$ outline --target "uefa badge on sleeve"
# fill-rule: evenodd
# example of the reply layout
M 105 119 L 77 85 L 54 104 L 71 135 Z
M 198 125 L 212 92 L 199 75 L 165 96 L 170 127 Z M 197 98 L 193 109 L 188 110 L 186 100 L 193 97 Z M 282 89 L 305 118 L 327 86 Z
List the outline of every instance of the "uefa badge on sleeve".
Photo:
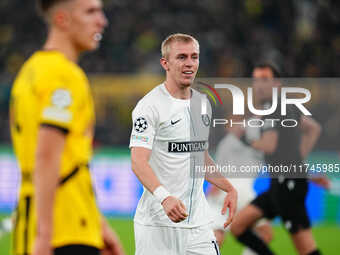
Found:
M 141 117 L 139 117 L 135 120 L 134 124 L 134 128 L 136 132 L 141 133 L 145 131 L 147 129 L 148 125 L 148 124 L 145 118 Z
M 203 124 L 208 127 L 210 124 L 210 118 L 208 114 L 203 114 L 202 117 Z
M 65 89 L 58 89 L 54 91 L 52 95 L 52 104 L 58 108 L 61 109 L 63 109 L 71 105 L 72 101 L 71 93 L 67 90 Z

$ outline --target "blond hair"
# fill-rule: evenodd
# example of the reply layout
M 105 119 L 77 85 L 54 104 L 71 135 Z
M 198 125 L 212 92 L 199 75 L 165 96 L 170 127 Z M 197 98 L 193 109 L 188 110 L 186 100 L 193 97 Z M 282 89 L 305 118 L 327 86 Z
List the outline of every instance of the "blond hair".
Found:
M 168 58 L 170 51 L 171 44 L 175 42 L 180 42 L 187 43 L 192 42 L 196 44 L 199 51 L 199 44 L 197 40 L 192 36 L 187 34 L 177 33 L 176 34 L 172 34 L 167 37 L 162 43 L 161 48 L 161 54 L 163 58 Z

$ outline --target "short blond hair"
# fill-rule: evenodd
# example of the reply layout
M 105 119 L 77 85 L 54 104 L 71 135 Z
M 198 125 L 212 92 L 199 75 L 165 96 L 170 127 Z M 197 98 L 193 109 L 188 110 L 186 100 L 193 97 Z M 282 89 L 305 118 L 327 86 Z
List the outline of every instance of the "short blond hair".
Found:
M 192 42 L 196 44 L 199 51 L 199 44 L 197 40 L 192 36 L 187 34 L 177 33 L 176 34 L 172 34 L 170 35 L 162 42 L 161 47 L 161 54 L 163 58 L 168 58 L 170 51 L 171 44 L 175 42 L 180 42 L 187 43 Z

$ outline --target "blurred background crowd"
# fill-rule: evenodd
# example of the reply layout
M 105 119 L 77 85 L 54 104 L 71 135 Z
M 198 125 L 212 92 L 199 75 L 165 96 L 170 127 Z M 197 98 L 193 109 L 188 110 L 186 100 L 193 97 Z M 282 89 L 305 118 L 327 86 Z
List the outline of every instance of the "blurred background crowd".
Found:
M 168 1 L 136 0 L 103 0 L 105 12 L 110 24 L 106 29 L 100 49 L 83 57 L 80 63 L 87 73 L 97 75 L 91 81 L 96 86 L 101 83 L 122 75 L 132 76 L 149 74 L 162 77 L 163 73 L 158 62 L 161 42 L 169 33 L 180 32 L 192 34 L 198 39 L 201 45 L 200 68 L 199 77 L 249 77 L 254 63 L 258 60 L 267 59 L 276 63 L 282 71 L 285 77 L 337 77 L 340 73 L 340 2 L 335 0 L 247 0 L 243 1 L 207 0 L 174 0 Z M 9 135 L 7 126 L 9 94 L 13 79 L 22 64 L 32 53 L 43 45 L 47 28 L 36 14 L 33 1 L 0 0 L 0 137 L 1 141 L 9 142 Z M 111 100 L 105 108 L 109 115 L 99 113 L 97 143 L 122 145 L 127 144 L 130 131 L 130 111 L 140 94 L 133 94 L 121 101 L 118 95 L 114 96 L 115 102 Z M 334 118 L 339 112 L 334 107 L 322 106 L 321 110 L 316 109 L 316 118 Z M 102 135 L 107 130 L 117 130 L 112 136 Z M 109 74 L 111 77 L 101 77 L 97 74 Z M 127 85 L 123 83 L 116 85 L 122 88 Z M 324 116 L 326 110 L 330 115 Z M 140 85 L 135 83 L 134 87 Z

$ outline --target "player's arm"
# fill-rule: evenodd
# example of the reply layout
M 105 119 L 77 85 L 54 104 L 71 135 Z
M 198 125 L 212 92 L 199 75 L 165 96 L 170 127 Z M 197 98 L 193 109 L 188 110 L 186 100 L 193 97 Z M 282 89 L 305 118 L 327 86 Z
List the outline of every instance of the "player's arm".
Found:
M 36 162 L 34 174 L 34 181 L 37 217 L 37 222 L 38 230 L 37 239 L 35 243 L 34 254 L 52 254 L 51 240 L 53 231 L 53 212 L 55 193 L 57 188 L 59 176 L 59 172 L 61 161 L 61 156 L 64 148 L 65 140 L 65 133 L 56 128 L 45 126 L 41 126 L 38 132 L 36 158 Z
M 146 189 L 150 191 L 162 205 L 168 217 L 174 222 L 179 222 L 184 220 L 187 216 L 186 209 L 183 203 L 178 199 L 170 194 L 161 184 L 151 167 L 149 163 L 149 159 L 151 154 L 151 150 L 143 147 L 131 147 L 131 159 L 132 169 L 135 174 L 140 181 Z
M 300 126 L 302 131 L 302 135 L 301 139 L 300 150 L 302 158 L 306 158 L 307 156 L 311 151 L 315 145 L 320 135 L 321 131 L 321 127 L 319 123 L 312 118 L 307 116 L 301 116 Z
M 124 255 L 125 253 L 122 245 L 117 234 L 116 233 L 109 225 L 107 221 L 103 215 L 102 217 L 102 222 L 101 220 L 102 226 L 102 233 L 104 244 L 105 245 L 103 250 L 101 251 L 101 255 Z
M 62 157 L 68 133 L 76 121 L 75 117 L 77 113 L 76 109 L 79 109 L 80 102 L 83 102 L 83 94 L 73 88 L 72 84 L 66 85 L 64 80 L 65 76 L 65 71 L 57 68 L 51 72 L 41 72 L 34 87 L 36 98 L 36 102 L 39 115 L 38 118 L 39 127 L 38 129 L 33 182 L 34 183 L 36 204 L 37 220 L 37 237 L 34 242 L 33 255 L 52 255 L 52 250 L 51 241 L 53 233 L 53 216 L 56 191 L 60 180 Z
M 151 167 L 148 162 L 151 154 L 151 150 L 143 147 L 132 147 L 131 150 L 131 159 L 132 169 L 135 174 L 137 177 L 141 182 L 145 188 L 147 188 L 152 194 L 161 184 L 157 177 L 154 173 Z
M 229 216 L 227 220 L 224 225 L 225 228 L 231 223 L 235 214 L 237 205 L 237 191 L 232 185 L 220 172 L 216 171 L 212 173 L 207 172 L 205 176 L 205 180 L 214 185 L 218 188 L 226 192 L 227 192 L 227 194 L 224 200 L 222 211 L 223 216 L 226 212 L 229 207 Z M 205 161 L 206 169 L 216 169 L 216 165 L 215 163 L 209 154 L 207 150 L 205 152 Z
M 310 117 L 305 116 L 301 116 L 300 127 L 302 131 L 301 143 L 300 146 L 300 151 L 302 158 L 306 158 L 310 152 L 311 152 L 317 141 L 320 135 L 322 129 L 320 124 L 312 118 Z M 330 186 L 330 180 L 325 176 L 312 176 L 310 180 L 316 184 L 324 188 L 328 189 Z
M 212 173 L 207 172 L 205 176 L 205 180 L 214 185 L 218 188 L 226 192 L 231 193 L 236 192 L 236 191 L 232 185 L 220 172 L 216 171 Z M 217 169 L 214 161 L 209 154 L 208 151 L 205 151 L 205 163 L 206 169 Z
M 215 196 L 219 194 L 220 190 L 217 186 L 213 185 L 209 188 L 209 189 L 206 194 L 208 195 L 206 196 Z

